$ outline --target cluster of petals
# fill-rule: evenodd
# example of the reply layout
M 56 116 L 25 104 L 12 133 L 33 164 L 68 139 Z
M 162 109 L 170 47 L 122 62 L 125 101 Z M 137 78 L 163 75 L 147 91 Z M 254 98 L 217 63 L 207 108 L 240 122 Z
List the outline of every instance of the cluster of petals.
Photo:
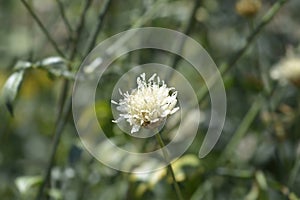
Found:
M 295 56 L 288 56 L 283 59 L 277 64 L 273 67 L 270 73 L 272 79 L 278 80 L 282 83 L 290 82 L 294 84 L 295 85 L 300 87 L 300 58 L 299 58 Z
M 111 102 L 117 105 L 117 109 L 120 113 L 118 119 L 112 121 L 115 123 L 118 123 L 123 120 L 125 120 L 132 126 L 131 133 L 134 133 L 139 131 L 142 126 L 149 129 L 153 129 L 159 126 L 168 116 L 173 114 L 180 109 L 179 107 L 175 107 L 177 103 L 177 91 L 172 87 L 168 88 L 164 81 L 159 78 L 156 74 L 153 74 L 147 81 L 145 73 L 142 73 L 137 79 L 137 88 L 132 90 L 130 93 L 128 91 L 123 93 L 119 88 L 119 91 L 123 98 L 117 102 L 113 100 Z

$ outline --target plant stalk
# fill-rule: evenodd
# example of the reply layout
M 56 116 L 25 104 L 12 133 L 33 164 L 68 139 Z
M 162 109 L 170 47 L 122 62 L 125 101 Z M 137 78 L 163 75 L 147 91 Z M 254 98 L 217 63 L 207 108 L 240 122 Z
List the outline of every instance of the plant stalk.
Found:
M 177 196 L 179 200 L 184 200 L 182 193 L 178 184 L 176 180 L 175 174 L 171 164 L 170 162 L 167 166 L 168 167 L 168 171 L 169 171 L 173 180 L 173 185 Z M 167 161 L 165 162 L 169 162 L 170 161 L 169 156 L 166 150 L 164 149 L 165 145 L 161 137 L 159 131 L 155 136 L 162 150 L 164 158 Z
M 60 50 L 57 44 L 53 38 L 51 36 L 49 32 L 38 17 L 34 11 L 31 7 L 25 0 L 21 0 L 21 1 L 25 7 L 29 12 L 30 14 L 37 23 L 38 25 L 41 29 L 45 35 L 56 51 L 61 57 L 65 58 L 65 57 L 64 53 Z

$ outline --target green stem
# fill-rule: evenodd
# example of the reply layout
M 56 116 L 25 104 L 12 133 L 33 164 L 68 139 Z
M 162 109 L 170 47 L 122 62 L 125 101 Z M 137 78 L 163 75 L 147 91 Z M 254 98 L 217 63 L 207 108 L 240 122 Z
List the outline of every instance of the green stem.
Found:
M 36 200 L 41 200 L 48 181 L 50 178 L 52 168 L 54 164 L 55 155 L 60 141 L 61 136 L 71 110 L 72 100 L 71 96 L 66 102 L 63 109 L 62 113 L 59 113 L 59 114 L 56 127 L 55 126 L 54 137 L 53 145 L 51 150 L 49 162 L 47 166 L 46 172 L 41 185 L 40 186 L 38 193 L 36 197 Z
M 109 8 L 112 1 L 113 0 L 106 0 L 104 3 L 103 7 L 100 12 L 98 18 L 97 24 L 95 29 L 92 34 L 92 35 L 89 39 L 87 43 L 88 44 L 87 47 L 86 51 L 84 55 L 85 56 L 93 49 L 96 42 L 96 40 L 103 25 L 104 19 L 107 13 Z
M 52 168 L 54 164 L 54 161 L 57 150 L 63 130 L 67 121 L 68 116 L 71 110 L 71 106 L 72 98 L 71 96 L 68 97 L 70 86 L 69 80 L 64 80 L 61 91 L 59 105 L 60 105 L 57 119 L 56 120 L 56 124 L 54 132 L 54 143 L 52 147 L 51 153 L 48 165 L 47 166 L 46 172 L 44 176 L 42 184 L 40 186 L 39 191 L 36 198 L 37 200 L 41 199 L 44 193 L 44 191 L 48 182 L 50 178 Z M 87 11 L 91 4 L 92 0 L 87 0 L 84 6 L 78 25 L 77 24 L 75 39 L 73 40 L 71 52 L 70 57 L 69 59 L 71 64 L 75 58 L 79 40 L 84 27 L 85 17 L 87 13 Z M 71 67 L 69 63 L 69 69 L 71 69 Z
M 295 162 L 290 174 L 288 182 L 288 185 L 291 189 L 294 186 L 296 178 L 300 171 L 300 156 L 296 151 L 296 157 Z M 300 95 L 298 95 L 298 104 L 297 108 L 298 114 L 297 113 L 295 120 L 296 118 L 296 122 L 300 117 Z M 296 126 L 296 130 L 298 130 L 298 126 Z
M 230 141 L 227 145 L 223 153 L 220 157 L 219 163 L 221 163 L 227 160 L 229 156 L 233 153 L 242 137 L 244 136 L 252 123 L 259 112 L 261 108 L 262 104 L 262 100 L 260 96 L 259 96 L 252 105 L 252 106 L 247 113 L 239 126 L 236 131 L 233 135 Z
M 200 7 L 202 0 L 194 0 L 194 3 L 193 8 L 190 15 L 186 25 L 183 32 L 185 36 L 186 35 L 190 35 L 191 32 L 193 27 L 196 22 L 196 20 L 195 16 L 198 9 L 198 7 Z M 170 66 L 174 69 L 176 69 L 178 66 L 179 61 L 181 60 L 181 56 L 180 56 L 177 54 L 175 54 L 172 59 L 171 62 Z M 187 38 L 184 38 L 180 40 L 178 49 L 178 53 L 182 52 L 186 39 Z M 165 79 L 165 81 L 167 81 L 171 79 L 173 75 L 175 70 L 172 70 L 171 73 L 169 73 Z
M 77 26 L 76 31 L 75 37 L 72 44 L 73 44 L 70 56 L 70 58 L 69 58 L 71 62 L 73 61 L 76 55 L 79 41 L 84 27 L 86 15 L 89 8 L 92 2 L 92 0 L 86 0 L 85 3 L 83 10 L 81 14 L 79 22 Z
M 31 7 L 25 0 L 21 0 L 21 1 L 25 7 L 29 12 L 43 32 L 50 42 L 56 51 L 61 57 L 65 58 L 65 57 L 64 53 L 60 50 L 57 44 L 53 38 L 51 36 L 49 32 L 38 17 L 35 13 Z
M 154 17 L 157 13 L 159 11 L 160 11 L 163 4 L 166 3 L 167 0 L 158 0 L 143 14 L 130 28 L 130 29 L 134 29 L 139 28 Z M 125 34 L 120 38 L 113 43 L 107 50 L 105 53 L 106 53 L 109 55 L 113 52 L 114 52 L 118 49 L 130 38 L 134 36 L 135 31 L 130 31 Z
M 56 0 L 56 1 L 58 5 L 59 10 L 63 21 L 70 35 L 74 34 L 73 33 L 73 30 L 67 18 L 65 13 L 65 9 L 62 2 L 60 1 L 62 0 Z
M 173 181 L 173 185 L 176 193 L 179 200 L 183 200 L 184 199 L 179 186 L 176 180 L 175 174 L 173 169 L 171 163 L 170 163 L 166 166 L 168 166 L 168 169 L 172 177 Z M 155 136 L 162 150 L 164 158 L 167 161 L 165 162 L 170 162 L 169 155 L 168 154 L 166 150 L 165 148 L 164 150 L 165 145 L 161 137 L 159 131 Z
M 292 188 L 295 182 L 297 176 L 300 170 L 300 156 L 297 156 L 295 163 L 290 174 L 288 182 L 288 186 Z
M 202 0 L 195 0 L 194 3 L 193 8 L 190 15 L 186 25 L 183 33 L 186 35 L 190 35 L 191 32 L 194 25 L 196 21 L 196 20 L 195 16 L 199 6 L 200 6 Z M 175 54 L 173 58 L 172 63 L 173 64 L 169 65 L 175 69 L 176 69 L 181 58 L 182 57 L 177 54 Z M 181 52 L 184 46 L 185 40 L 186 39 L 183 39 L 180 41 L 179 50 L 178 52 Z
M 254 47 L 253 52 L 254 60 L 253 64 L 257 67 L 257 73 L 260 74 L 260 77 L 263 84 L 263 89 L 266 94 L 266 95 L 270 95 L 271 89 L 270 83 L 267 72 L 268 70 L 261 64 L 260 57 L 259 39 L 256 40 L 258 41 L 254 41 Z M 249 19 L 249 28 L 252 33 L 255 29 L 255 22 L 253 18 Z
M 282 7 L 288 0 L 278 0 L 269 10 L 262 18 L 262 19 L 258 25 L 254 29 L 248 37 L 246 41 L 246 44 L 234 54 L 232 58 L 228 60 L 228 62 L 220 66 L 220 74 L 223 75 L 227 74 L 230 69 L 234 68 L 236 64 L 239 60 L 244 54 L 251 44 L 252 44 L 256 37 L 274 17 Z M 202 87 L 198 95 L 198 100 L 199 102 L 204 99 L 207 95 L 208 94 L 208 90 L 206 87 Z M 212 79 L 214 78 L 213 76 Z
M 221 70 L 221 74 L 224 74 L 234 66 L 241 57 L 246 51 L 255 39 L 256 37 L 264 28 L 273 18 L 278 12 L 280 9 L 288 0 L 278 0 L 270 9 L 262 18 L 262 19 L 260 22 L 248 37 L 246 41 L 247 41 L 245 45 L 229 60 L 228 64 L 224 65 L 220 70 Z

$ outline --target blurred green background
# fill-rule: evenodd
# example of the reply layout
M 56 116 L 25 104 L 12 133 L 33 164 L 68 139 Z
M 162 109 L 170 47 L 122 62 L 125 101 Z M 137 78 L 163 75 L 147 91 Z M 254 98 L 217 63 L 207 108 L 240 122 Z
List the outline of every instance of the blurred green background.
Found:
M 204 47 L 219 67 L 226 66 L 230 68 L 223 77 L 227 95 L 227 118 L 222 135 L 212 152 L 205 158 L 199 159 L 197 155 L 205 132 L 209 124 L 210 108 L 210 101 L 207 97 L 200 101 L 200 107 L 205 117 L 200 125 L 198 136 L 184 155 L 173 164 L 175 175 L 185 199 L 201 200 L 246 199 L 297 200 L 300 196 L 300 97 L 299 93 L 300 73 L 296 69 L 292 81 L 286 73 L 282 73 L 283 81 L 273 80 L 270 74 L 274 69 L 291 65 L 295 68 L 300 68 L 299 54 L 300 26 L 300 0 L 291 0 L 281 7 L 280 1 L 270 0 L 142 0 L 83 1 L 75 0 L 28 0 L 27 2 L 66 57 L 61 68 L 54 72 L 47 66 L 36 67 L 32 65 L 27 69 L 15 100 L 10 102 L 14 113 L 13 117 L 3 101 L 0 110 L 0 199 L 35 199 L 43 182 L 54 142 L 54 132 L 63 103 L 69 94 L 63 88 L 71 90 L 73 81 L 65 76 L 66 72 L 74 73 L 86 54 L 91 39 L 99 22 L 99 12 L 102 24 L 96 38 L 96 44 L 115 34 L 133 27 L 160 27 L 172 29 L 188 34 Z M 83 147 L 77 135 L 71 113 L 67 113 L 65 126 L 59 141 L 49 179 L 46 183 L 41 199 L 177 199 L 171 184 L 172 180 L 165 169 L 149 174 L 138 175 L 120 172 L 109 168 L 93 159 Z M 21 1 L 11 0 L 1 0 L 0 13 L 1 28 L 0 33 L 0 85 L 2 89 L 8 77 L 17 69 L 14 68 L 19 60 L 35 63 L 49 57 L 60 56 L 44 33 Z M 105 80 L 114 82 L 129 66 L 155 61 L 170 65 L 174 64 L 185 73 L 193 86 L 203 88 L 203 81 L 195 76 L 193 70 L 185 70 L 188 63 L 164 52 L 155 52 L 143 50 L 123 57 L 115 62 L 121 69 L 105 76 Z M 117 132 L 115 125 L 111 123 L 112 116 L 109 102 L 98 101 L 96 105 L 97 116 L 107 135 L 113 139 Z M 278 5 L 279 11 L 271 21 L 260 24 L 273 5 Z M 256 39 L 249 42 L 249 48 L 245 51 L 241 51 L 247 43 L 247 37 L 255 33 L 257 25 L 261 25 Z M 121 144 L 131 140 L 127 137 L 121 137 Z M 73 57 L 74 45 L 76 50 Z M 65 14 L 65 21 L 61 13 Z M 165 135 L 165 140 L 170 139 Z M 108 84 L 108 88 L 114 87 Z

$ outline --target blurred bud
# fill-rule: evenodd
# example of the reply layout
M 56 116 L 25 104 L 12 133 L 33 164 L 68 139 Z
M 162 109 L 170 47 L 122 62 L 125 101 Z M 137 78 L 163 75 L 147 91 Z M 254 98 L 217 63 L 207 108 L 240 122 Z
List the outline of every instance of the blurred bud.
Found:
M 201 7 L 198 9 L 197 8 L 196 16 L 195 16 L 197 21 L 202 22 L 203 22 L 207 21 L 209 17 L 209 13 L 208 12 L 205 8 Z
M 277 64 L 271 69 L 270 75 L 272 79 L 277 80 L 284 84 L 287 82 L 289 82 L 293 84 L 298 87 L 300 87 L 300 58 L 299 58 L 295 56 L 288 56 L 284 58 Z
M 256 15 L 260 9 L 261 7 L 261 1 L 259 0 L 239 0 L 236 4 L 236 12 L 240 15 L 246 17 L 252 17 Z

